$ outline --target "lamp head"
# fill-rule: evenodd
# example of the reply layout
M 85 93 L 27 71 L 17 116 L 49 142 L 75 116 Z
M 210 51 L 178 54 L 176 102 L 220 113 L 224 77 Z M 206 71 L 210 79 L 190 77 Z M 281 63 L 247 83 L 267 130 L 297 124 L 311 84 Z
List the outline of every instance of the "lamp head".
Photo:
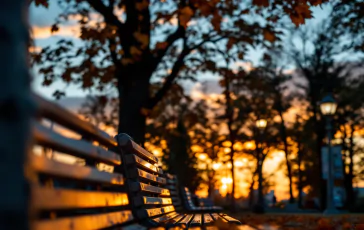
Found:
M 333 97 L 329 94 L 330 95 L 325 96 L 322 101 L 321 100 L 320 107 L 321 113 L 325 116 L 331 116 L 335 114 L 337 107 L 337 103 Z

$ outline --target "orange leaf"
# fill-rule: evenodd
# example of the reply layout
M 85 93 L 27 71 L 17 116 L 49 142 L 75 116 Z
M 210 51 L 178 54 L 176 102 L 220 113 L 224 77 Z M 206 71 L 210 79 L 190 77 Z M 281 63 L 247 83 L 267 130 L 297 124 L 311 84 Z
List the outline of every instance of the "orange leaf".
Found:
M 302 4 L 295 7 L 296 12 L 300 15 L 305 19 L 308 18 L 312 18 L 312 13 L 309 6 L 306 4 Z
M 146 108 L 141 108 L 140 113 L 145 116 L 149 116 L 151 114 L 151 110 Z
M 35 0 L 35 5 L 37 6 L 41 5 L 45 7 L 46 8 L 48 8 L 49 5 L 48 0 Z
M 158 42 L 156 45 L 156 49 L 165 49 L 168 45 L 168 43 L 166 42 Z
M 232 47 L 236 42 L 235 38 L 229 38 L 226 46 L 227 50 L 230 50 Z
M 142 51 L 137 48 L 138 47 L 132 46 L 130 49 L 130 53 L 133 57 L 137 57 L 142 55 Z
M 276 37 L 274 33 L 268 30 L 264 30 L 264 39 L 272 43 L 276 40 Z
M 189 22 L 193 15 L 193 12 L 191 8 L 187 6 L 185 7 L 180 10 L 179 19 L 180 24 L 184 27 L 187 28 L 187 23 Z
M 214 17 L 211 20 L 211 22 L 213 26 L 216 31 L 219 31 L 220 29 L 222 18 L 220 14 L 216 13 L 215 15 L 214 13 Z
M 149 3 L 148 0 L 142 0 L 141 2 L 137 2 L 135 6 L 137 7 L 135 8 L 139 11 L 142 11 L 148 8 L 149 7 Z
M 130 58 L 122 58 L 121 63 L 125 66 L 129 64 L 132 64 L 134 61 Z
M 147 34 L 143 34 L 139 32 L 135 32 L 133 35 L 136 39 L 137 40 L 141 43 L 141 48 L 143 49 L 149 46 L 149 40 L 150 40 L 148 35 Z
M 305 23 L 305 19 L 300 15 L 294 14 L 290 14 L 291 21 L 297 26 L 301 25 L 299 24 L 303 24 Z
M 253 4 L 261 7 L 269 7 L 269 0 L 253 0 Z

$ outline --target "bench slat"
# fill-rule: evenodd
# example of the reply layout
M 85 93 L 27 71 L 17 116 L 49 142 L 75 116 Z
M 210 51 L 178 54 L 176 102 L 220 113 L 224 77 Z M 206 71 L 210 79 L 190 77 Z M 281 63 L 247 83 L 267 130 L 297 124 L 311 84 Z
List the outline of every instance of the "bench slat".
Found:
M 115 140 L 109 136 L 106 132 L 102 131 L 88 122 L 81 119 L 76 115 L 53 102 L 46 100 L 38 95 L 34 94 L 33 95 L 39 107 L 39 111 L 40 115 L 48 119 L 77 132 L 81 135 L 90 137 L 96 141 L 108 147 L 114 147 L 118 145 Z
M 161 177 L 159 177 L 147 172 L 140 169 L 137 169 L 138 173 L 139 176 L 141 177 L 157 183 L 162 184 L 166 184 L 166 179 Z
M 204 222 L 204 224 L 211 224 L 214 220 L 210 214 L 203 214 Z
M 71 178 L 79 180 L 82 180 L 98 182 L 109 184 L 124 185 L 124 179 L 122 174 L 112 173 L 103 172 L 91 167 L 85 166 L 72 165 L 63 163 L 48 159 L 46 157 L 36 156 L 33 154 L 30 158 L 30 164 L 33 169 L 39 172 L 56 176 Z
M 148 197 L 144 196 L 143 198 L 144 204 L 145 204 L 149 205 L 147 204 L 163 205 L 172 204 L 172 199 L 170 198 L 151 197 Z
M 88 230 L 101 229 L 128 222 L 129 221 L 133 220 L 132 212 L 128 210 L 120 211 L 109 213 L 92 215 L 82 216 L 63 218 L 51 220 L 38 221 L 33 224 L 34 230 L 54 230 L 58 229 L 63 230 Z
M 154 220 L 154 221 L 159 223 L 166 222 L 171 219 L 177 217 L 179 214 L 175 212 L 171 212 L 173 213 L 169 213 L 157 218 L 152 219 Z
M 231 223 L 240 224 L 241 224 L 241 222 L 234 218 L 227 215 L 227 214 L 222 213 L 218 214 L 224 219 Z
M 189 214 L 187 215 L 183 218 L 180 220 L 179 221 L 177 224 L 180 225 L 184 225 L 188 226 L 189 223 L 193 217 L 193 214 Z
M 163 170 L 162 170 L 154 165 L 137 156 L 134 154 L 130 154 L 125 157 L 126 163 L 127 164 L 132 164 L 136 163 L 144 168 L 144 169 L 149 170 L 152 172 L 155 172 L 159 174 L 163 174 Z
M 211 213 L 210 215 L 212 216 L 215 221 L 216 221 L 221 218 L 217 213 Z
M 190 226 L 192 227 L 201 226 L 202 224 L 202 218 L 201 214 L 195 214 L 191 222 L 190 221 Z
M 171 206 L 167 206 L 159 208 L 154 208 L 150 209 L 140 210 L 142 212 L 146 212 L 147 217 L 152 217 L 164 214 L 175 211 L 174 207 L 172 204 Z
M 169 226 L 167 225 L 172 225 L 172 226 L 179 222 L 181 220 L 187 215 L 185 214 L 181 214 L 177 215 L 178 216 L 172 218 L 167 221 L 165 221 L 166 225 Z
M 131 190 L 135 192 L 139 191 L 155 193 L 166 196 L 169 196 L 170 194 L 169 190 L 150 185 L 144 183 L 132 182 L 131 186 Z
M 57 151 L 66 153 L 78 157 L 95 159 L 99 161 L 107 164 L 120 165 L 121 161 L 120 156 L 114 153 L 93 145 L 86 141 L 67 138 L 39 124 L 34 124 L 34 134 L 36 143 L 53 149 Z
M 139 145 L 137 144 L 133 141 L 131 141 L 131 146 L 135 152 L 136 153 L 138 153 L 143 156 L 147 158 L 153 162 L 154 163 L 158 163 L 158 158 L 151 153 L 146 150 Z
M 47 188 L 38 186 L 32 186 L 32 206 L 37 209 L 48 210 L 80 208 L 109 207 L 107 206 L 119 206 L 128 205 L 128 197 L 126 193 L 117 193 L 105 192 L 89 191 L 62 189 Z

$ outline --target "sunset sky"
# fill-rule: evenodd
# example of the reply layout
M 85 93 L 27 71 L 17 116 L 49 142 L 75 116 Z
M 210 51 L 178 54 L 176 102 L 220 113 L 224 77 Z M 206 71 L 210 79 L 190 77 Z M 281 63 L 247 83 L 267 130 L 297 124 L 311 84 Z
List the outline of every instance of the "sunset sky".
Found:
M 51 0 L 49 9 L 37 8 L 33 5 L 30 6 L 30 19 L 35 45 L 34 50 L 39 50 L 43 47 L 54 44 L 59 40 L 65 37 L 69 38 L 73 38 L 76 44 L 82 44 L 77 38 L 78 30 L 77 25 L 70 24 L 68 25 L 62 25 L 57 33 L 51 35 L 50 27 L 54 22 L 55 16 L 60 13 L 60 9 L 57 7 L 56 0 Z M 279 151 L 273 151 L 264 164 L 264 170 L 266 175 L 275 172 L 272 181 L 274 185 L 271 189 L 274 189 L 278 200 L 288 198 L 288 180 L 285 175 L 284 168 L 279 169 L 279 165 L 284 159 L 284 153 Z M 194 100 L 211 100 L 221 93 L 221 89 L 218 84 L 218 78 L 207 74 L 203 76 L 198 76 L 200 83 L 184 82 L 185 89 L 191 96 Z M 73 106 L 69 101 L 65 100 L 62 102 L 64 106 L 71 107 L 75 112 L 75 108 L 80 105 L 82 98 L 88 93 L 83 91 L 77 86 L 66 86 L 62 83 L 58 82 L 46 88 L 41 86 L 42 76 L 38 75 L 35 68 L 33 74 L 34 79 L 33 84 L 34 90 L 45 97 L 50 98 L 55 89 L 66 89 L 67 97 L 78 97 L 79 99 L 73 101 Z M 247 189 L 251 178 L 251 174 L 248 168 L 250 163 L 245 157 L 240 157 L 237 161 L 237 170 L 236 174 L 238 191 L 236 196 L 243 196 L 247 195 Z M 219 188 L 224 194 L 229 189 L 230 183 L 226 178 L 230 177 L 228 170 L 227 166 L 220 165 L 215 167 L 219 169 L 220 177 L 224 183 L 218 183 Z M 315 18 L 308 21 L 308 24 L 317 24 L 328 14 L 329 10 L 327 7 L 317 7 L 313 9 Z M 243 66 L 248 69 L 253 65 L 258 63 L 262 52 L 258 50 L 250 49 L 248 56 L 252 63 L 235 63 L 235 65 Z M 295 107 L 285 115 L 290 120 L 293 116 L 295 112 Z M 202 82 L 206 81 L 207 93 L 202 93 Z M 202 156 L 199 160 L 202 166 L 206 161 Z M 206 190 L 203 189 L 200 194 L 205 195 Z M 224 184 L 228 184 L 227 188 Z M 207 163 L 212 164 L 212 162 Z

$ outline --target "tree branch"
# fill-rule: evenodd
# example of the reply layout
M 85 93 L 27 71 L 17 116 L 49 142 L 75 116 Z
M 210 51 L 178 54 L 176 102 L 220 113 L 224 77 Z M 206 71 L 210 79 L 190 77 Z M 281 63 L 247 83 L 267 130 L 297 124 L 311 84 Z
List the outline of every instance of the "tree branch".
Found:
M 103 3 L 102 0 L 87 0 L 88 3 L 97 11 L 104 17 L 106 23 L 107 23 L 111 24 L 115 26 L 120 30 L 124 30 L 125 27 L 123 23 L 117 18 L 113 12 L 113 8 L 110 8 Z
M 156 93 L 154 97 L 150 99 L 147 105 L 147 109 L 152 109 L 166 94 L 172 85 L 174 81 L 177 77 L 180 70 L 184 63 L 184 58 L 193 50 L 198 48 L 207 42 L 216 42 L 221 40 L 225 38 L 225 36 L 221 36 L 219 37 L 214 39 L 211 37 L 202 41 L 199 43 L 189 48 L 186 43 L 188 39 L 184 38 L 184 42 L 183 49 L 176 62 L 175 62 L 170 75 L 167 77 L 165 82 L 161 89 Z
M 186 45 L 186 40 L 184 40 L 184 47 L 176 62 L 174 64 L 171 73 L 166 79 L 164 84 L 160 90 L 155 94 L 155 96 L 150 99 L 147 105 L 148 110 L 149 109 L 153 109 L 158 103 L 166 94 L 171 87 L 174 81 L 177 77 L 180 70 L 184 63 L 184 58 L 190 53 L 191 49 L 189 49 Z
M 168 36 L 165 42 L 167 43 L 166 47 L 163 49 L 159 49 L 154 59 L 153 58 L 153 63 L 151 66 L 152 71 L 154 72 L 157 67 L 167 52 L 169 48 L 173 45 L 173 43 L 184 36 L 185 32 L 185 31 L 184 27 L 180 26 L 179 26 L 176 31 Z
M 191 51 L 200 47 L 204 44 L 208 42 L 217 42 L 227 37 L 228 36 L 221 36 L 213 39 L 212 37 L 205 39 L 199 43 L 195 45 L 190 48 Z

